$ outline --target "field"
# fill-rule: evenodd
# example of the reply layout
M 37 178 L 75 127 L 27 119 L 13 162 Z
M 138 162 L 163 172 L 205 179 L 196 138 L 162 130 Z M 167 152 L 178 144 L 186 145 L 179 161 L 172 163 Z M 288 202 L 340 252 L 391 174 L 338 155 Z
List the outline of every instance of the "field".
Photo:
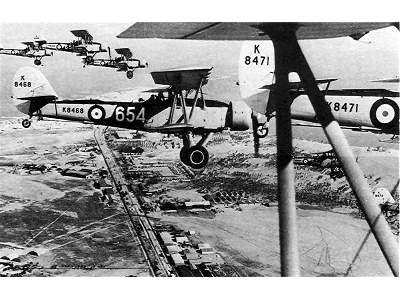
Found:
M 111 205 L 101 200 L 99 190 L 95 188 L 92 180 L 60 175 L 60 170 L 76 162 L 88 168 L 104 171 L 105 165 L 100 154 L 83 152 L 82 148 L 95 147 L 92 126 L 63 123 L 44 122 L 24 131 L 12 122 L 1 127 L 0 170 L 0 259 L 14 259 L 25 266 L 24 276 L 150 276 L 149 267 L 142 253 L 138 239 L 133 234 L 118 196 Z M 163 191 L 146 197 L 151 204 L 166 199 L 178 201 L 202 200 L 204 196 L 239 191 L 244 200 L 213 203 L 210 210 L 174 211 L 155 210 L 149 214 L 155 222 L 175 225 L 184 230 L 195 231 L 197 238 L 213 247 L 226 263 L 234 267 L 241 276 L 280 276 L 278 220 L 276 193 L 276 148 L 273 134 L 262 141 L 259 158 L 254 157 L 251 133 L 227 134 L 215 137 L 209 146 L 211 157 L 209 166 L 190 180 L 144 180 L 148 187 Z M 356 202 L 345 178 L 333 179 L 325 172 L 313 167 L 296 165 L 296 184 L 299 246 L 302 276 L 391 276 L 390 271 L 365 221 L 357 208 Z M 385 187 L 398 199 L 398 150 L 392 148 L 379 151 L 359 144 L 353 151 L 372 188 Z M 180 149 L 160 146 L 144 150 L 141 160 L 177 164 Z M 329 150 L 329 146 L 316 139 L 305 140 L 298 138 L 293 142 L 297 153 L 309 153 Z M 48 171 L 42 172 L 24 167 L 28 164 L 46 165 Z M 163 136 L 149 133 L 147 140 L 158 142 Z
M 64 176 L 55 171 L 36 174 L 28 174 L 18 169 L 21 164 L 27 163 L 54 164 L 61 167 L 83 154 L 77 152 L 77 146 L 86 143 L 93 143 L 93 132 L 91 127 L 75 125 L 59 126 L 49 125 L 40 129 L 18 130 L 3 132 L 1 136 L 1 161 L 3 166 L 0 175 L 0 256 L 10 259 L 17 258 L 23 262 L 37 265 L 26 275 L 35 276 L 149 276 L 149 271 L 138 244 L 133 238 L 125 215 L 119 204 L 112 206 L 105 205 L 99 198 L 100 192 L 93 187 L 93 182 L 89 180 Z M 93 166 L 97 168 L 105 167 L 100 154 L 92 159 Z M 33 250 L 38 256 L 20 255 Z M 3 167 L 14 163 L 18 167 Z

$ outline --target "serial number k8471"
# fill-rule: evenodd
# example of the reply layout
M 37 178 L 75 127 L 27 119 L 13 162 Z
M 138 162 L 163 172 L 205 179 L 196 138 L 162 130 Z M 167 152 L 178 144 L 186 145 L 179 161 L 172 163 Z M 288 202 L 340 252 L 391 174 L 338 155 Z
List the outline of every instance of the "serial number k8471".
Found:
M 359 107 L 358 104 L 352 103 L 345 103 L 333 102 L 329 102 L 329 106 L 330 106 L 332 110 L 336 111 L 353 112 L 357 112 L 359 111 Z

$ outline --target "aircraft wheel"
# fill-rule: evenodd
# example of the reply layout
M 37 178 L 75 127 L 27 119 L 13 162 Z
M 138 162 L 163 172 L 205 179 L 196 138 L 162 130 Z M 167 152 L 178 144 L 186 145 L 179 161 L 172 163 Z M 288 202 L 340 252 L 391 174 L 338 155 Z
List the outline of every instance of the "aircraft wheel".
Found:
M 41 65 L 41 60 L 37 59 L 35 59 L 34 62 L 34 64 L 38 66 Z
M 85 57 L 85 63 L 87 64 L 91 64 L 93 61 L 93 57 L 89 56 Z
M 263 125 L 259 125 L 257 128 L 256 133 L 259 138 L 264 138 L 268 135 L 269 131 L 269 129 Z
M 133 71 L 127 71 L 126 75 L 128 79 L 132 79 L 133 77 Z
M 194 146 L 189 148 L 187 153 L 188 161 L 188 165 L 193 168 L 196 169 L 200 169 L 204 168 L 207 164 L 209 160 L 209 154 L 207 150 L 202 146 Z
M 29 128 L 31 125 L 31 121 L 27 119 L 24 119 L 22 122 L 22 126 L 25 128 Z

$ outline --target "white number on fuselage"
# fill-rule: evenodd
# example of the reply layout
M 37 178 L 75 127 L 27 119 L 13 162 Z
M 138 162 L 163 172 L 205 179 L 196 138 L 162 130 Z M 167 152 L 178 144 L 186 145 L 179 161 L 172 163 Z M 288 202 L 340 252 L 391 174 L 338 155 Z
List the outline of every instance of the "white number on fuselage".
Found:
M 135 117 L 135 107 L 127 107 L 125 111 L 125 108 L 121 106 L 118 106 L 115 111 L 115 115 L 116 121 L 121 122 L 126 121 L 130 123 L 136 120 L 136 121 L 140 121 L 144 122 L 145 120 L 145 109 L 146 108 L 142 107 Z

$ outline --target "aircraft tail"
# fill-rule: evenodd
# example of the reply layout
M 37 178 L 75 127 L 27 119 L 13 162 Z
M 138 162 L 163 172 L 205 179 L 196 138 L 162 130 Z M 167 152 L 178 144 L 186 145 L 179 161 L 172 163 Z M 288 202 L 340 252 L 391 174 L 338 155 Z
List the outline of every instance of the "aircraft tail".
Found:
M 239 84 L 241 97 L 252 109 L 260 113 L 265 114 L 267 107 L 270 90 L 264 86 L 271 86 L 274 82 L 274 72 L 275 68 L 274 51 L 272 43 L 268 41 L 255 41 L 251 42 L 244 42 L 242 45 L 239 58 L 238 69 Z
M 13 96 L 12 95 L 13 101 L 18 110 L 25 114 L 32 115 L 45 105 L 57 99 L 58 97 L 54 90 L 48 81 L 40 71 L 31 67 L 22 67 L 15 74 L 12 84 Z

